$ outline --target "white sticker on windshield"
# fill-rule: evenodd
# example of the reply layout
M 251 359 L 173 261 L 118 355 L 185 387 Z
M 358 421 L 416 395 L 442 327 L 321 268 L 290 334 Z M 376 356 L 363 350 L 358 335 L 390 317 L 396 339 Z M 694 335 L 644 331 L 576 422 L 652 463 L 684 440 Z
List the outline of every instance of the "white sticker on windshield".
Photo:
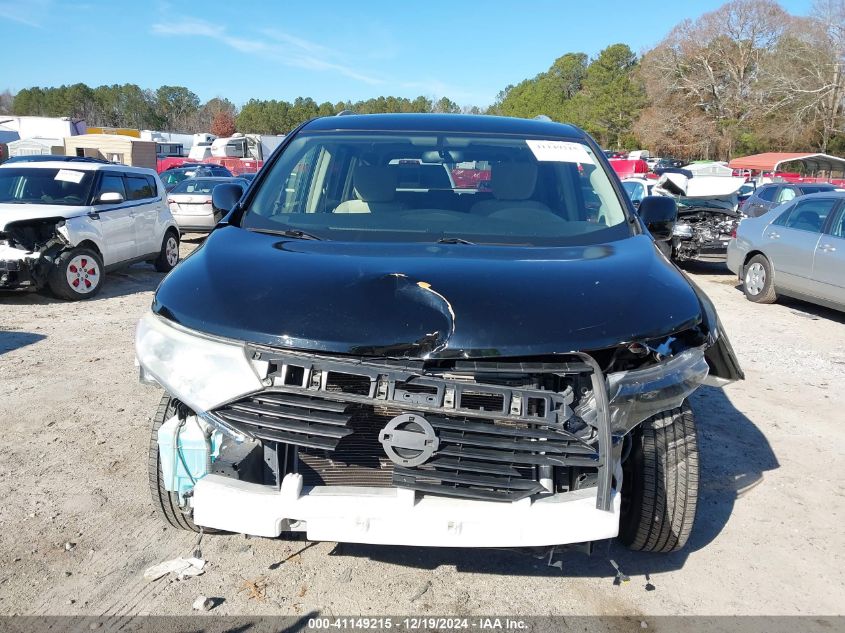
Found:
M 594 161 L 582 143 L 550 140 L 526 140 L 527 144 L 538 161 L 563 162 L 573 163 L 594 164 Z
M 60 169 L 55 176 L 55 180 L 61 181 L 72 182 L 77 184 L 80 183 L 85 174 L 85 172 L 64 169 Z

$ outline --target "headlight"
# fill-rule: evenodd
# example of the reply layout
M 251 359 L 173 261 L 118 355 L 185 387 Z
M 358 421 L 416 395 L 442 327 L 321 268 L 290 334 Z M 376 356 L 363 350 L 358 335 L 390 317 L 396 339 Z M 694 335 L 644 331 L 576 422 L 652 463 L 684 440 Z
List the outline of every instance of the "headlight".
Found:
M 152 313 L 147 313 L 139 322 L 136 335 L 136 354 L 142 370 L 150 375 L 170 393 L 199 414 L 244 394 L 262 389 L 262 384 L 247 357 L 243 345 L 210 338 L 174 325 Z
M 690 348 L 673 357 L 646 368 L 616 372 L 607 375 L 608 401 L 612 433 L 618 435 L 625 434 L 641 422 L 658 413 L 677 407 L 708 378 L 709 368 L 702 348 Z M 587 424 L 593 424 L 598 412 L 595 397 L 592 393 L 574 410 Z
M 683 223 L 676 223 L 673 229 L 673 235 L 680 237 L 692 237 L 693 233 L 691 225 Z

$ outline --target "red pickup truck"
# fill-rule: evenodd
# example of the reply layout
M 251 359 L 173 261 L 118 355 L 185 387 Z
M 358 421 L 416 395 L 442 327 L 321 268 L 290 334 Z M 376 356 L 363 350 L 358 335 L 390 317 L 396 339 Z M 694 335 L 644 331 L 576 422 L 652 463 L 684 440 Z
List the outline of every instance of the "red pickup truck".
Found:
M 644 176 L 650 172 L 646 161 L 641 159 L 634 160 L 622 159 L 616 159 L 610 158 L 609 163 L 620 179 L 643 175 Z

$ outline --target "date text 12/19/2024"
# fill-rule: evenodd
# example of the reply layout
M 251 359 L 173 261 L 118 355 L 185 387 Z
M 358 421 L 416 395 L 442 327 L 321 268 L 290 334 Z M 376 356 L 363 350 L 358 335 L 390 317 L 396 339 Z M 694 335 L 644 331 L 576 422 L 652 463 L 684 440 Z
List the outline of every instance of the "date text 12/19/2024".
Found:
M 364 618 L 358 617 L 312 618 L 307 621 L 307 630 L 327 630 L 336 629 L 359 630 L 432 630 L 526 630 L 530 627 L 524 620 L 511 618 L 489 617 L 463 618 L 445 617 L 374 617 Z

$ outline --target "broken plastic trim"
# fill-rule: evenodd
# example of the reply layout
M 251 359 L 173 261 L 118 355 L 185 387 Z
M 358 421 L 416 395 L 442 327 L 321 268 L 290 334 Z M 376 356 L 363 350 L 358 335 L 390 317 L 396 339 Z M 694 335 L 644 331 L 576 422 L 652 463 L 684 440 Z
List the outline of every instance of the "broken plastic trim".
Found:
M 606 375 L 611 432 L 615 436 L 622 436 L 645 420 L 658 413 L 677 407 L 705 381 L 710 371 L 702 349 L 694 348 L 685 351 L 672 358 L 648 368 L 614 373 Z M 592 393 L 574 411 L 587 423 L 594 424 L 597 409 L 595 397 Z
M 251 434 L 243 432 L 235 428 L 215 414 L 210 412 L 199 412 L 197 417 L 213 428 L 220 431 L 239 444 L 249 440 L 253 442 L 254 438 Z
M 480 382 L 465 383 L 449 372 L 441 376 L 429 373 L 422 367 L 386 359 L 338 357 L 247 345 L 246 349 L 256 371 L 264 378 L 262 394 L 274 398 L 303 398 L 375 406 L 393 406 L 402 410 L 462 417 L 525 423 L 567 434 L 561 425 L 571 417 L 572 393 L 513 386 L 496 385 Z M 569 361 L 535 367 L 529 363 L 510 364 L 510 371 L 589 375 L 599 409 L 591 414 L 598 447 L 596 508 L 612 512 L 613 446 L 607 402 L 606 383 L 599 365 L 590 355 L 573 352 Z M 307 446 L 322 438 L 327 443 L 317 445 L 332 451 L 333 435 L 321 436 L 306 421 L 284 431 L 288 438 L 279 440 L 282 444 Z M 262 438 L 249 423 L 232 423 L 227 430 L 221 424 L 226 414 L 222 407 L 200 415 L 205 421 L 230 434 L 233 429 L 251 439 Z M 467 391 L 501 395 L 501 407 L 497 410 L 473 409 L 462 406 L 462 394 Z M 365 388 L 360 393 L 329 391 L 329 376 L 333 373 L 363 378 Z M 541 414 L 531 416 L 527 409 L 528 400 L 544 400 Z M 497 363 L 473 362 L 476 372 L 494 372 L 499 368 Z M 430 389 L 430 393 L 416 393 L 402 388 L 407 381 Z

